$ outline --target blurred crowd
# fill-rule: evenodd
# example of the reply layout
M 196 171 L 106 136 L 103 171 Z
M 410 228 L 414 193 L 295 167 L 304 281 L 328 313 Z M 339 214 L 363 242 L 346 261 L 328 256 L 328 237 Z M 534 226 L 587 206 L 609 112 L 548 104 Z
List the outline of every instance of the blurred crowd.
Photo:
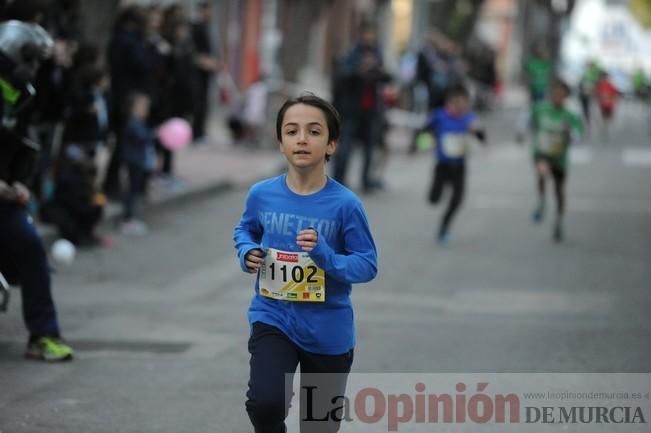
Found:
M 174 154 L 159 142 L 155 130 L 168 119 L 181 118 L 191 124 L 195 143 L 200 143 L 205 136 L 209 80 L 221 69 L 221 63 L 212 53 L 209 34 L 210 2 L 199 2 L 195 20 L 191 21 L 184 8 L 177 4 L 125 7 L 117 14 L 108 46 L 99 46 L 82 40 L 74 24 L 77 1 L 20 0 L 6 3 L 2 9 L 2 21 L 15 20 L 39 24 L 55 39 L 52 53 L 39 67 L 34 83 L 38 94 L 29 109 L 28 134 L 41 148 L 31 188 L 35 199 L 31 201 L 32 212 L 48 223 L 56 225 L 62 237 L 78 245 L 99 245 L 103 240 L 94 232 L 108 200 L 122 201 L 124 205 L 123 231 L 128 234 L 144 234 L 148 229 L 137 217 L 137 199 L 145 190 L 148 178 L 152 178 L 164 188 L 177 189 L 183 186 L 174 174 Z
M 32 186 L 35 198 L 31 203 L 32 213 L 58 228 L 60 236 L 78 245 L 100 245 L 104 240 L 94 232 L 108 201 L 122 202 L 124 210 L 121 229 L 124 234 L 144 235 L 148 228 L 138 217 L 138 200 L 151 184 L 172 190 L 183 189 L 183 183 L 175 176 L 173 151 L 161 144 L 156 131 L 170 119 L 184 119 L 191 124 L 195 146 L 201 144 L 205 136 L 210 81 L 215 80 L 222 91 L 233 90 L 233 83 L 219 83 L 225 76 L 220 59 L 215 56 L 210 37 L 211 1 L 199 2 L 192 21 L 181 4 L 129 6 L 119 10 L 107 46 L 98 46 L 82 39 L 75 25 L 78 2 L 74 0 L 23 0 L 6 3 L 2 10 L 2 19 L 36 23 L 44 27 L 55 41 L 51 56 L 41 65 L 34 83 L 38 93 L 29 113 L 29 135 L 41 146 Z M 428 32 L 418 47 L 404 53 L 396 70 L 390 72 L 385 66 L 374 22 L 361 22 L 355 45 L 335 60 L 332 68 L 331 97 L 342 118 L 343 130 L 331 173 L 335 179 L 346 185 L 349 161 L 355 147 L 362 149 L 361 191 L 370 193 L 383 188 L 382 171 L 387 158 L 386 138 L 388 109 L 397 107 L 424 115 L 442 107 L 447 89 L 461 84 L 470 88 L 476 108 L 489 108 L 499 87 L 495 67 L 495 51 L 473 37 L 462 46 L 437 31 Z M 268 112 L 270 85 L 262 75 L 243 92 L 227 95 L 230 114 L 227 119 L 234 144 L 261 145 L 269 122 Z M 415 150 L 417 130 L 410 149 Z
M 360 184 L 363 193 L 370 193 L 383 188 L 382 169 L 385 165 L 387 155 L 386 134 L 389 128 L 387 113 L 390 108 L 399 108 L 425 116 L 443 107 L 448 90 L 462 85 L 471 92 L 473 103 L 477 109 L 486 109 L 490 107 L 499 88 L 495 66 L 495 52 L 479 40 L 473 38 L 463 47 L 435 29 L 425 35 L 420 46 L 403 54 L 397 71 L 391 72 L 385 67 L 375 27 L 370 22 L 361 24 L 358 42 L 335 62 L 332 84 L 333 103 L 342 116 L 342 131 L 334 162 L 333 177 L 341 183 L 347 184 L 348 162 L 355 143 L 359 144 L 363 154 Z M 417 138 L 423 124 L 415 128 L 409 151 L 415 152 L 417 148 Z

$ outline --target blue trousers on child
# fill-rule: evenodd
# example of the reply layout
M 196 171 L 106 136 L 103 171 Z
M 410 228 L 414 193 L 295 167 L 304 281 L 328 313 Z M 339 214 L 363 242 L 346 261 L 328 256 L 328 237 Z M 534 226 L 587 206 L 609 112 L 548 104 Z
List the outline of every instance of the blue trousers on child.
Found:
M 298 364 L 301 370 L 300 433 L 336 433 L 339 429 L 339 421 L 328 416 L 333 406 L 331 399 L 336 396 L 343 396 L 345 392 L 346 382 L 353 360 L 353 350 L 340 355 L 323 355 L 306 352 L 291 341 L 277 328 L 257 321 L 253 325 L 248 347 L 251 355 L 249 388 L 247 394 L 246 408 L 256 433 L 283 433 L 287 431 L 284 421 L 287 416 L 292 396 L 292 379 Z M 340 402 L 333 407 L 342 406 Z M 338 373 L 321 375 L 320 373 Z
M 12 284 L 18 284 L 21 288 L 23 318 L 31 338 L 44 336 L 59 337 L 60 335 L 56 312 L 52 296 L 50 274 L 46 253 L 41 239 L 24 208 L 18 205 L 10 203 L 0 203 L 0 270 L 8 281 Z

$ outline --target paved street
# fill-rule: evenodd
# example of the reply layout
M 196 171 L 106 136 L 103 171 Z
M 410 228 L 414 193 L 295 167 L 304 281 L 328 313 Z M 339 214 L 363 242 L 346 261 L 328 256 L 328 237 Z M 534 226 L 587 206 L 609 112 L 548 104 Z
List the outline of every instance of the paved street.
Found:
M 474 152 L 470 164 L 466 200 L 446 246 L 434 243 L 434 232 L 442 209 L 431 208 L 424 199 L 431 174 L 430 154 L 411 156 L 396 151 L 386 167 L 387 191 L 363 198 L 380 253 L 380 276 L 372 283 L 354 287 L 358 338 L 354 367 L 357 372 L 651 372 L 651 149 L 647 114 L 639 106 L 629 105 L 606 144 L 598 128 L 574 151 L 569 183 L 566 241 L 558 245 L 551 241 L 551 211 L 542 225 L 534 226 L 529 218 L 534 202 L 534 180 L 527 149 L 512 143 L 517 112 L 506 110 L 485 119 L 491 144 Z M 240 215 L 246 191 L 244 187 L 160 211 L 148 217 L 153 234 L 141 240 L 116 236 L 113 249 L 82 252 L 71 267 L 58 267 L 53 282 L 63 330 L 79 354 L 73 363 L 46 365 L 21 359 L 26 336 L 19 312 L 19 297 L 16 291 L 8 314 L 0 315 L 0 433 L 180 433 L 250 433 L 243 404 L 248 372 L 246 308 L 251 297 L 253 278 L 240 272 L 231 240 L 232 230 Z

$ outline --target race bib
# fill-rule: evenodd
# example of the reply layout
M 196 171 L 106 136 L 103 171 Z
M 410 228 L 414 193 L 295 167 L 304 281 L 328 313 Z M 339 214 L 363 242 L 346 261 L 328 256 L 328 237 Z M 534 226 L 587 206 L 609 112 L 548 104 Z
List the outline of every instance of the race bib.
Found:
M 552 156 L 561 156 L 563 152 L 564 146 L 564 134 L 562 133 L 545 131 L 539 134 L 539 149 L 541 153 Z
M 469 150 L 471 137 L 467 133 L 457 134 L 448 133 L 443 135 L 442 140 L 443 151 L 445 155 L 449 157 L 454 158 L 464 157 Z
M 274 299 L 297 302 L 325 302 L 325 271 L 318 267 L 306 252 L 288 252 L 269 248 L 265 257 L 265 261 L 259 272 L 259 292 L 262 296 Z

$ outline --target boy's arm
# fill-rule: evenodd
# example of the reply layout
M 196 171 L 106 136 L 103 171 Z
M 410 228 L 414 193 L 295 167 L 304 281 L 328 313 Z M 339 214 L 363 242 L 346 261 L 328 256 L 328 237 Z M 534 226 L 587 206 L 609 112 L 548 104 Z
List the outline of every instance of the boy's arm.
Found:
M 434 111 L 427 117 L 425 125 L 422 127 L 421 132 L 428 132 L 432 134 L 436 134 L 438 116 L 436 111 Z
M 318 266 L 324 270 L 328 276 L 336 280 L 349 283 L 361 283 L 371 281 L 377 274 L 377 252 L 363 207 L 359 203 L 350 213 L 345 220 L 343 229 L 345 240 L 345 254 L 337 254 L 325 241 L 317 240 L 315 247 L 308 253 Z
M 238 224 L 235 228 L 233 238 L 237 250 L 241 268 L 245 272 L 250 272 L 245 262 L 247 254 L 252 250 L 261 248 L 260 242 L 262 237 L 262 228 L 259 223 L 255 210 L 253 193 L 249 192 L 246 202 L 243 214 Z
M 569 117 L 568 126 L 569 142 L 571 143 L 578 140 L 583 136 L 584 132 L 583 123 L 580 117 L 571 112 L 571 116 Z
M 478 118 L 474 118 L 470 124 L 468 128 L 468 131 L 476 137 L 481 143 L 485 145 L 486 143 L 486 136 L 485 131 L 481 125 L 481 124 Z

